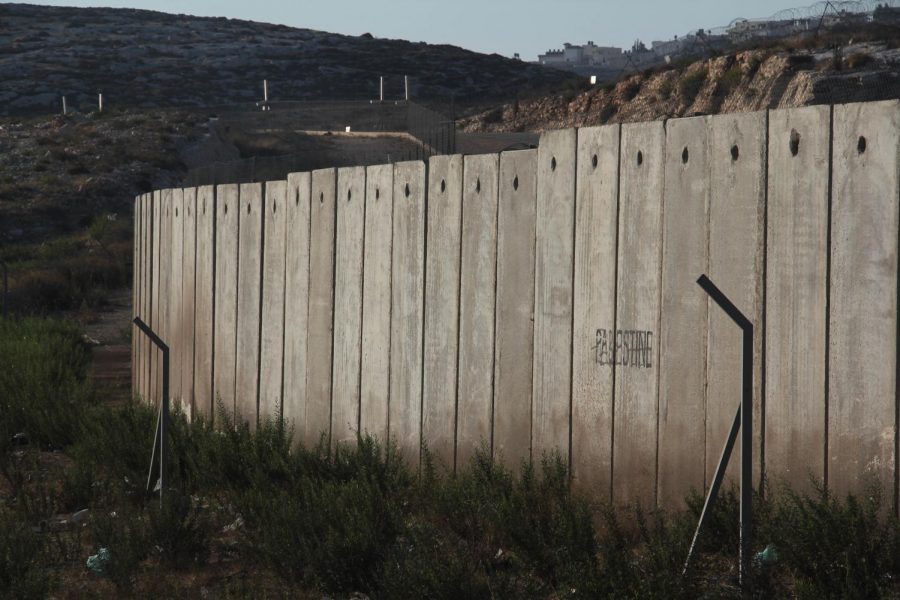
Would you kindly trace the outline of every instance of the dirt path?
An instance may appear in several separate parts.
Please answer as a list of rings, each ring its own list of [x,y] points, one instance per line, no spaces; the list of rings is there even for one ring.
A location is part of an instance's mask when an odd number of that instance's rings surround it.
[[[132,324],[131,290],[126,288],[113,292],[108,299],[108,304],[100,310],[94,319],[84,325],[85,334],[93,345],[93,356],[92,377],[109,401],[124,401],[131,397],[131,340]]]

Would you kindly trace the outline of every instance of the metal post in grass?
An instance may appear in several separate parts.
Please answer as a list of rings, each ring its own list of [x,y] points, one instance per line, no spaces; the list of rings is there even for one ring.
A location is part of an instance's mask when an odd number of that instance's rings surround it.
[[[169,420],[169,346],[152,331],[150,327],[139,318],[135,317],[132,322],[162,351],[163,359],[163,374],[161,403],[154,440],[147,483],[147,493],[151,494],[154,488],[153,484],[154,478],[154,464],[158,461],[159,468],[158,473],[160,496],[160,503],[162,504],[164,493],[167,487],[166,459],[168,454],[167,447],[167,431]]]
[[[726,441],[701,513],[700,517],[685,563],[683,573],[687,573],[691,557],[701,530],[712,512],[739,430],[741,434],[740,501],[739,576],[742,587],[746,579],[752,535],[752,387],[753,365],[753,324],[713,283],[705,274],[696,281],[716,303],[742,330],[742,382],[741,401]]]

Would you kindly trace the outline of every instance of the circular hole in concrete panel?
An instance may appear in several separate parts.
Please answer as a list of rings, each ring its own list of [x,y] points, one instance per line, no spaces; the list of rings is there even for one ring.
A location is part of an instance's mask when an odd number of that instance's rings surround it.
[[[684,147],[683,150],[681,157],[683,164],[687,164],[687,163],[689,159],[689,152],[687,147]]]
[[[598,158],[597,154],[594,154],[591,160],[593,170],[594,169],[596,169],[598,165]]]
[[[480,193],[481,188],[480,179],[481,178],[477,178],[476,181],[476,193]]]
[[[638,151],[637,154],[636,161],[637,159],[637,164],[638,166],[642,165],[643,161],[643,156],[642,151]]]
[[[352,190],[348,189],[347,196],[347,201],[350,202],[351,200],[352,194]]]
[[[411,191],[410,193],[409,183],[405,184],[404,193],[407,198],[409,198]]]
[[[797,156],[799,151],[800,139],[800,134],[796,130],[792,129],[790,134],[789,141],[789,146],[792,156]]]
[[[518,190],[519,184],[519,180],[517,176],[514,177],[513,184],[514,190]]]
[[[733,145],[730,150],[731,154],[732,161],[737,161],[739,157],[739,149],[737,145]]]
[[[859,154],[863,154],[866,150],[867,142],[865,137],[864,136],[860,136],[858,140],[857,149]]]
[[[442,193],[445,192],[446,187],[446,183],[444,179],[442,179],[440,183],[440,190]]]
[[[551,160],[551,171],[555,171],[557,164],[555,157],[552,157]]]

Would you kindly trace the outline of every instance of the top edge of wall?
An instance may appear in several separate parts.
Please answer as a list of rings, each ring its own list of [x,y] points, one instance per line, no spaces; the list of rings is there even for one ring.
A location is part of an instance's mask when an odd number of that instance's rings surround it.
[[[669,121],[683,121],[693,119],[704,119],[711,123],[719,119],[733,119],[737,117],[749,118],[753,115],[761,115],[773,113],[782,114],[793,111],[806,112],[824,111],[839,107],[866,105],[900,106],[900,99],[889,99],[872,101],[812,105],[796,107],[770,109],[755,111],[723,113],[714,115],[699,115],[623,123],[615,123],[548,130],[540,133],[540,140],[553,136],[564,135],[568,132],[573,132],[576,136],[580,130],[589,131],[616,128],[629,129],[652,126],[656,124],[664,128]],[[426,160],[421,159],[361,166],[330,167],[308,171],[289,172],[284,179],[250,183],[224,183],[178,188],[160,188],[147,193],[147,197],[162,192],[171,192],[175,190],[200,189],[226,189],[230,186],[238,187],[291,181],[291,180],[310,176],[314,173],[329,172],[336,173],[341,170],[362,168],[367,170],[403,165],[419,164],[427,167],[433,161],[452,159],[456,157],[509,154],[533,151],[538,148],[520,148],[497,152],[466,155],[460,153],[433,156]]]

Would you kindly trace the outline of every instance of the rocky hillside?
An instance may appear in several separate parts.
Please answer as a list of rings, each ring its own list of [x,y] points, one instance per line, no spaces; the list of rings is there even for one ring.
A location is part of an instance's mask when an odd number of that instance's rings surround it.
[[[68,103],[85,110],[95,107],[98,91],[103,91],[106,107],[200,106],[261,100],[261,80],[269,79],[271,99],[334,98],[376,98],[379,76],[386,76],[389,97],[402,97],[404,75],[410,75],[414,97],[465,102],[509,99],[512,90],[546,91],[558,88],[571,74],[501,57],[476,53],[456,47],[376,38],[368,34],[356,37],[226,18],[205,18],[129,9],[51,7],[0,3],[0,114],[44,113],[59,109],[61,95],[66,95]]]
[[[570,92],[528,101],[513,102],[465,119],[461,124],[464,130],[474,132],[533,131],[609,123],[654,120],[675,117],[885,99],[900,97],[900,50],[892,43],[867,42],[843,46],[837,56],[834,50],[756,49],[629,76],[614,84],[589,89],[580,93]]]

